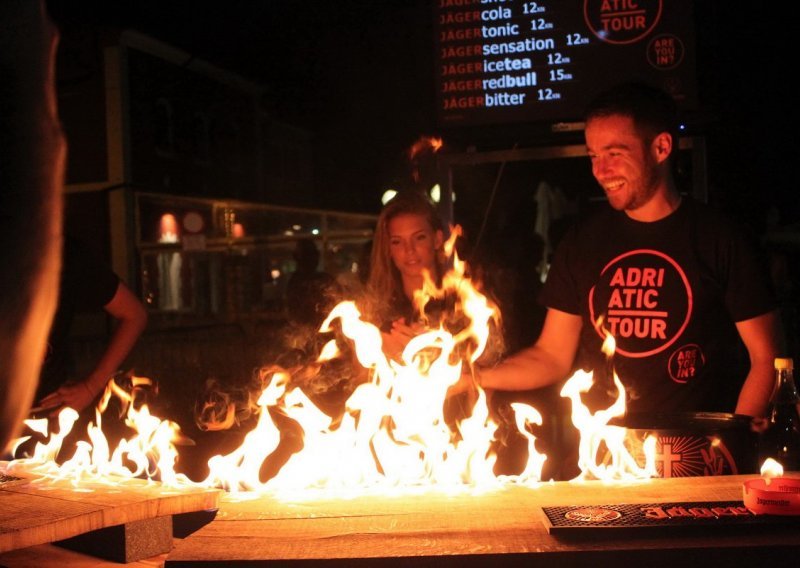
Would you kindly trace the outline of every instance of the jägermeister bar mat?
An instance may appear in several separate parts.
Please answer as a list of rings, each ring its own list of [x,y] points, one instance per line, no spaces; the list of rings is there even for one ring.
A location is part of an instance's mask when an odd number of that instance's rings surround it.
[[[603,536],[614,538],[624,533],[652,536],[656,534],[673,535],[677,532],[684,534],[705,534],[709,531],[735,532],[739,529],[750,531],[759,527],[773,528],[777,525],[789,525],[790,530],[800,530],[800,516],[770,515],[757,515],[748,510],[741,501],[713,501],[709,502],[688,502],[645,504],[629,504],[543,507],[544,520],[548,533],[558,536],[592,537]]]

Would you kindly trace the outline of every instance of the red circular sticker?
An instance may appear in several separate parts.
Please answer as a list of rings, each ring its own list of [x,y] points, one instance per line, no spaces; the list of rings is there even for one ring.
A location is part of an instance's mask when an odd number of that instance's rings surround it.
[[[695,344],[688,344],[680,347],[673,352],[668,362],[668,368],[669,374],[672,380],[678,383],[683,384],[690,382],[696,376],[698,376],[705,365],[705,357],[703,352],[699,345]]]
[[[685,46],[679,37],[671,34],[660,34],[651,39],[647,48],[647,59],[650,65],[655,68],[661,70],[670,70],[675,68],[681,64],[685,55]]]
[[[635,43],[648,36],[660,21],[662,13],[662,0],[584,0],[584,18],[587,25],[597,38],[604,42],[614,44],[628,44]]]
[[[611,521],[618,519],[622,516],[620,512],[610,509],[606,509],[598,507],[591,507],[572,510],[565,513],[565,518],[569,520],[591,523],[595,523]]]
[[[590,318],[597,323],[603,314],[601,327],[596,329],[598,336],[605,338],[605,329],[616,339],[616,353],[630,358],[640,358],[654,355],[670,347],[682,334],[689,322],[693,308],[693,292],[685,272],[677,262],[669,256],[659,251],[647,249],[637,249],[622,254],[607,263],[589,294]]]

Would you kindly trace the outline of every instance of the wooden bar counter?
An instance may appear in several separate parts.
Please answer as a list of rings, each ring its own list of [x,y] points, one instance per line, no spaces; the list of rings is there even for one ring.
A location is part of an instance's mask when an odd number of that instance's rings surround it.
[[[719,502],[742,501],[742,483],[755,475],[726,476],[661,479],[637,482],[606,484],[597,481],[545,483],[535,488],[509,486],[486,494],[448,496],[437,493],[408,496],[364,496],[347,500],[320,500],[285,502],[264,496],[254,500],[237,501],[233,495],[223,496],[218,514],[212,522],[180,542],[167,556],[165,567],[194,566],[326,565],[453,566],[510,564],[572,566],[584,565],[605,566],[636,562],[646,566],[753,566],[775,561],[781,564],[790,559],[793,566],[800,558],[800,517],[759,517],[755,525],[715,527],[693,526],[677,531],[667,525],[637,535],[636,529],[619,532],[614,529],[577,537],[549,532],[542,507],[562,506]]]
[[[3,475],[0,485],[0,566],[4,566],[3,553],[95,533],[101,534],[97,550],[114,558],[132,558],[136,552],[146,555],[168,551],[172,546],[172,519],[178,515],[217,510],[221,491],[217,489],[191,488],[172,489],[153,482],[136,479],[129,479],[99,483],[84,482],[74,485],[69,479],[19,478]],[[113,543],[108,533],[98,533],[112,528],[122,531],[118,543]],[[136,540],[139,551],[130,551],[131,539]],[[153,540],[164,540],[163,546]]]

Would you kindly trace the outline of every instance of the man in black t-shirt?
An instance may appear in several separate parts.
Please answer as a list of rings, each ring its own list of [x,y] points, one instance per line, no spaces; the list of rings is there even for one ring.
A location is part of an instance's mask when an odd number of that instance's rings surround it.
[[[108,381],[116,372],[135,344],[147,324],[147,313],[141,302],[108,266],[99,260],[77,240],[66,236],[63,251],[58,307],[49,336],[46,355],[40,378],[35,405],[47,410],[52,415],[58,413],[62,407],[68,406],[80,411],[87,407],[103,390]],[[69,349],[69,333],[75,314],[103,310],[115,320],[116,326],[102,354],[89,374],[84,377],[75,376]]]
[[[542,332],[536,343],[492,369],[480,370],[478,380],[485,389],[524,390],[564,381],[578,368],[595,372],[595,379],[607,372],[606,357],[600,349],[607,332],[616,340],[613,365],[627,392],[629,412],[727,411],[752,416],[764,416],[773,384],[773,361],[778,353],[779,325],[774,297],[754,246],[731,222],[705,206],[679,194],[672,174],[672,160],[678,146],[675,103],[668,94],[641,84],[627,84],[612,90],[595,100],[586,114],[585,137],[593,173],[611,206],[577,226],[560,242],[541,297],[548,310]]]

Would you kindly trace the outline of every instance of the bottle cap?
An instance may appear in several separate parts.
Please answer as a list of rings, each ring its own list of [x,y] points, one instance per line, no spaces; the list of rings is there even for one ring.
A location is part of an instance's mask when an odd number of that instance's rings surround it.
[[[788,370],[793,370],[793,358],[776,358],[774,362],[775,369]]]

